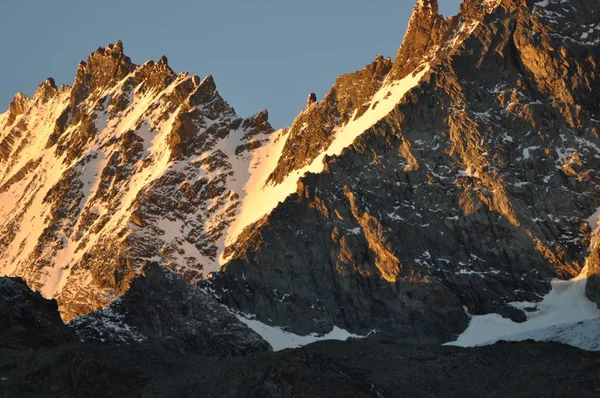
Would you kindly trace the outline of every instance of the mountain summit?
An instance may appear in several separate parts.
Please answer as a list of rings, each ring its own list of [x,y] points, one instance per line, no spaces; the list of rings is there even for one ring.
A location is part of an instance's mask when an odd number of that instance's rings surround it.
[[[86,62],[80,63],[73,86],[57,88],[51,78],[41,84],[31,100],[21,94],[15,97],[8,112],[0,116],[0,204],[2,239],[0,247],[0,266],[4,274],[19,275],[46,296],[58,298],[63,318],[68,319],[107,304],[127,291],[130,281],[146,261],[155,260],[193,282],[217,268],[217,256],[224,232],[235,216],[247,171],[254,151],[268,141],[272,131],[266,110],[249,119],[240,119],[219,94],[211,75],[203,79],[183,73],[175,75],[164,58],[136,66],[124,55],[122,42],[92,52]]]

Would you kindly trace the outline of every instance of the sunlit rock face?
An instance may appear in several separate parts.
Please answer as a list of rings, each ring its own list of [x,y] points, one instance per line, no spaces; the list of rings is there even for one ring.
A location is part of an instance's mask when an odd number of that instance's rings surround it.
[[[203,79],[183,73],[177,75],[169,68],[166,58],[136,66],[124,54],[121,42],[97,50],[80,64],[73,86],[57,88],[51,79],[41,84],[31,100],[19,93],[0,121],[0,273],[22,276],[30,286],[58,300],[63,318],[68,319],[107,304],[127,291],[130,283],[146,261],[153,260],[194,282],[218,268],[218,250],[223,246],[224,232],[236,215],[252,152],[268,141],[272,131],[266,110],[249,119],[241,119],[220,96],[211,75]]]

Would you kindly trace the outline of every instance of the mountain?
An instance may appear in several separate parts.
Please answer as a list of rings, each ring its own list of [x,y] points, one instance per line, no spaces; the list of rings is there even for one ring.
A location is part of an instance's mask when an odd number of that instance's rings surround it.
[[[166,58],[136,66],[124,55],[122,42],[94,51],[79,67],[72,87],[57,88],[51,78],[41,84],[32,99],[17,93],[8,111],[0,117],[0,220],[1,225],[0,268],[5,275],[19,275],[47,297],[57,297],[64,320],[87,313],[123,295],[146,261],[157,261],[193,282],[218,268],[217,254],[224,241],[224,232],[235,217],[249,165],[255,151],[266,143],[273,132],[265,110],[248,119],[238,118],[234,111],[219,95],[212,77],[201,78],[183,73],[177,75],[169,67]]]
[[[516,324],[547,310],[542,299],[552,290],[551,280],[588,276],[587,297],[598,302],[597,219],[599,206],[600,110],[597,94],[600,84],[597,66],[600,54],[600,12],[592,0],[565,5],[560,2],[503,1],[464,1],[457,17],[439,17],[437,1],[418,1],[403,42],[393,63],[380,58],[361,72],[342,77],[320,103],[310,104],[292,125],[278,165],[269,181],[298,184],[294,192],[239,235],[239,239],[227,248],[228,260],[210,282],[223,288],[222,302],[269,324],[282,325],[298,333],[325,332],[336,326],[364,336],[375,329],[383,336],[397,340],[439,343],[455,339],[469,324],[471,317],[495,313]],[[600,315],[597,309],[581,311],[565,301],[548,322],[576,322]],[[558,310],[572,311],[572,317],[556,318]]]
[[[492,325],[502,325],[503,335],[600,318],[600,247],[598,243],[600,196],[600,106],[597,95],[600,85],[600,13],[594,0],[579,0],[566,6],[560,0],[464,0],[457,16],[442,18],[436,0],[418,0],[395,60],[379,56],[362,70],[339,77],[321,101],[312,96],[289,128],[273,131],[266,110],[244,120],[220,97],[213,79],[173,73],[165,57],[137,66],[124,54],[121,41],[98,50],[79,66],[73,85],[58,88],[50,78],[39,86],[32,99],[17,93],[7,112],[0,116],[0,273],[20,277],[47,298],[56,298],[63,319],[69,321],[81,337],[131,343],[139,337],[164,348],[167,336],[174,336],[172,346],[197,351],[224,322],[243,334],[252,352],[266,349],[259,338],[236,322],[241,321],[268,338],[312,334],[379,338],[414,344],[439,344],[489,332]],[[142,315],[172,291],[185,298],[185,305],[170,301],[153,325]],[[185,315],[196,310],[217,315],[215,322]],[[185,330],[187,322],[209,332],[189,335]],[[184,288],[172,273],[168,270],[195,287]],[[123,327],[109,329],[116,319]]]

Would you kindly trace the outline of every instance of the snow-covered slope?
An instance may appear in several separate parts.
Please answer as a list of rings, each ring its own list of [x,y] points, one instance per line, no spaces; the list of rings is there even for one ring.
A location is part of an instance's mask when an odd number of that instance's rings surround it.
[[[41,85],[32,99],[18,93],[8,112],[0,116],[0,275],[20,276],[46,297],[58,298],[63,316],[67,319],[107,304],[126,291],[131,280],[146,261],[154,261],[171,268],[191,282],[196,282],[228,260],[224,248],[235,243],[242,230],[270,212],[289,195],[295,192],[298,179],[308,172],[322,172],[324,157],[338,155],[366,130],[391,111],[409,89],[417,85],[427,70],[427,64],[400,80],[390,80],[363,103],[364,113],[354,107],[352,119],[332,127],[332,140],[317,157],[279,182],[269,181],[269,177],[283,161],[282,152],[290,136],[288,128],[273,133],[264,111],[246,121],[236,116],[232,108],[220,97],[210,76],[202,80],[184,73],[176,75],[169,67],[165,58],[136,67],[124,54],[121,42],[91,53],[88,60],[80,64],[73,86],[56,87],[51,79]]]
[[[333,128],[333,139],[326,149],[307,166],[293,172],[280,183],[268,182],[268,178],[281,161],[283,148],[289,137],[288,128],[273,133],[264,111],[247,120],[240,119],[219,95],[212,79],[173,73],[165,58],[136,67],[124,54],[121,42],[92,53],[87,61],[81,63],[73,86],[56,87],[51,79],[41,84],[33,98],[18,94],[7,112],[0,116],[0,165],[0,275],[20,276],[46,297],[57,297],[66,320],[110,302],[127,290],[129,282],[146,261],[156,261],[194,282],[218,268],[226,245],[233,244],[242,230],[268,213],[296,189],[297,179],[308,172],[322,172],[324,157],[338,155],[364,131],[390,112],[407,91],[416,85],[427,70],[426,64],[400,81],[390,81],[371,97],[367,111],[347,122]]]
[[[468,328],[461,334],[457,340],[448,344],[466,347],[492,344],[500,340],[513,341],[519,341],[529,339],[540,341],[557,341],[585,349],[596,350],[600,348],[597,339],[600,335],[598,327],[600,320],[600,311],[595,304],[588,299],[585,294],[587,267],[582,272],[578,277],[568,281],[556,280],[552,282],[552,290],[540,303],[526,302],[516,302],[511,304],[515,307],[526,311],[528,318],[525,322],[518,323],[497,314],[478,315],[472,317]]]

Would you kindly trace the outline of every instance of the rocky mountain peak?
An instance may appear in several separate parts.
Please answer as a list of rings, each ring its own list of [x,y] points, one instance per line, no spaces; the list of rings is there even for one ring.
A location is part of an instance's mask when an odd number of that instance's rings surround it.
[[[129,289],[129,282],[146,260],[152,259],[193,281],[218,267],[218,256],[226,230],[236,217],[246,178],[257,149],[268,143],[273,130],[268,121],[268,112],[262,111],[250,118],[240,118],[219,93],[212,75],[202,77],[171,71],[166,57],[137,66],[123,53],[123,44],[118,42],[94,52],[80,65],[72,88],[57,89],[52,79],[41,84],[27,111],[27,98],[16,96],[12,109],[19,124],[0,129],[0,192],[19,198],[0,208],[0,225],[6,226],[0,240],[0,269],[7,274],[20,275],[47,297],[57,297],[65,320],[106,304]],[[17,248],[22,227],[37,231],[26,236],[27,243]],[[9,118],[4,114],[2,124]]]
[[[43,103],[47,102],[48,100],[56,95],[58,91],[55,81],[51,76],[43,82],[38,85],[35,92],[33,96],[33,101],[40,101]]]
[[[587,297],[600,302],[599,246],[592,238],[598,234],[597,224],[600,150],[597,93],[600,78],[597,72],[600,16],[595,10],[595,0],[573,2],[547,1],[465,1],[458,16],[447,18],[438,15],[437,2],[419,1],[415,7],[406,36],[389,75],[381,85],[368,70],[341,77],[319,105],[303,110],[294,122],[271,180],[284,185],[291,171],[304,168],[335,140],[336,129],[345,133],[355,128],[360,134],[343,151],[323,158],[323,168],[299,178],[296,192],[242,233],[217,282],[233,293],[223,301],[266,322],[294,327],[298,333],[328,332],[334,325],[367,335],[377,323],[401,339],[454,339],[469,323],[469,315],[498,314],[519,324],[541,309],[535,304],[523,309],[521,302],[536,303],[552,289],[551,278],[573,278],[588,266]],[[355,88],[367,87],[362,98]],[[592,308],[590,317],[598,317],[597,309]],[[329,114],[339,116],[332,124]]]
[[[199,78],[195,75],[196,81],[196,87],[190,97],[190,102],[192,106],[197,106],[201,104],[209,102],[213,98],[218,94],[216,84],[212,75],[207,75],[203,80],[198,83]]]
[[[115,54],[122,55],[124,50],[123,48],[123,44],[121,40],[118,40],[117,42],[113,44],[109,44],[107,48],[110,50],[112,50],[113,54]]]
[[[12,125],[17,116],[21,115],[25,113],[29,107],[31,103],[31,99],[26,95],[20,92],[15,95],[13,99],[9,105],[8,111],[9,115],[7,120],[6,125]]]
[[[438,0],[418,0],[418,1],[414,8],[413,14],[417,17],[421,17],[423,13],[431,15],[437,15],[439,11]]]
[[[356,72],[339,76],[333,86],[319,103],[310,94],[307,100],[307,106],[297,117],[290,128],[289,137],[285,144],[281,160],[269,178],[269,182],[280,183],[293,171],[302,168],[311,162],[325,149],[330,145],[334,137],[333,130],[336,125],[342,125],[348,122],[353,118],[358,118],[368,109],[370,100],[382,85],[392,66],[391,58],[378,55],[373,62]]]
[[[124,54],[122,42],[118,41],[116,44],[110,44],[104,48],[100,48],[91,54],[86,61],[79,64],[72,90],[71,105],[72,109],[76,110],[79,104],[83,101],[92,93],[109,88],[135,70],[136,65],[132,63],[131,59]]]
[[[162,56],[161,56],[158,62],[159,65],[167,66],[168,68],[168,58],[164,55]]]
[[[450,21],[439,15],[439,8],[437,0],[419,0],[415,6],[402,44],[398,51],[391,71],[388,80],[398,80],[403,78],[414,70],[420,64],[426,61],[429,54],[435,50],[435,48],[441,44],[450,26]]]
[[[242,120],[219,94],[213,78],[172,72],[166,58],[137,67],[125,56],[120,42],[95,51],[79,68],[72,92],[58,90],[52,81],[44,83],[39,93],[48,93],[49,103],[34,102],[13,127],[0,131],[0,189],[10,200],[0,211],[0,265],[6,275],[20,275],[47,297],[56,297],[66,320],[113,302],[118,296],[145,289],[131,282],[150,260],[194,283],[221,267],[211,286],[226,304],[261,321],[285,326],[298,333],[328,333],[334,326],[367,336],[376,327],[382,337],[432,343],[453,340],[469,324],[469,315],[499,314],[520,323],[530,314],[520,303],[535,303],[552,289],[551,278],[573,278],[587,265],[592,275],[588,289],[600,290],[600,245],[590,243],[598,230],[588,219],[598,208],[600,150],[597,93],[600,86],[598,66],[599,18],[592,11],[597,0],[580,0],[567,9],[554,2],[487,1],[465,1],[458,16],[443,19],[435,1],[418,1],[395,62],[380,55],[363,69],[340,77],[319,103],[312,97],[291,126],[273,135],[266,110]],[[149,317],[136,318],[137,328],[161,334],[144,323]]]

